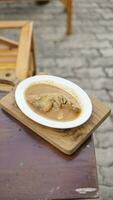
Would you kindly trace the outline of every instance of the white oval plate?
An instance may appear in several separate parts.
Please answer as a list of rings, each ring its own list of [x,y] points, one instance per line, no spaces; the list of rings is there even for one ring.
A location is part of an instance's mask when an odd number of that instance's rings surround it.
[[[34,121],[38,123],[49,127],[63,129],[71,128],[76,127],[81,125],[87,121],[91,115],[92,111],[92,104],[90,99],[86,93],[77,85],[72,82],[62,78],[56,76],[44,75],[37,75],[26,79],[19,83],[17,87],[15,92],[15,96],[16,102],[21,111],[28,117]],[[62,122],[48,119],[41,116],[34,112],[29,106],[25,99],[25,98],[24,94],[26,89],[31,85],[33,84],[37,84],[39,83],[43,83],[57,86],[65,90],[77,98],[81,106],[82,110],[82,111],[78,118],[76,119],[75,120]]]

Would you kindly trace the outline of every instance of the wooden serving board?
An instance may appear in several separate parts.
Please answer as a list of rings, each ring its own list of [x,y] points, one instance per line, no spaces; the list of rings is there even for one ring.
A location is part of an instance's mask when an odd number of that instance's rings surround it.
[[[91,118],[83,125],[77,128],[63,130],[55,129],[43,126],[33,121],[24,115],[17,106],[15,100],[14,95],[14,91],[13,91],[1,99],[0,104],[2,109],[3,109],[11,115],[18,120],[37,134],[60,150],[66,154],[70,155],[78,149],[92,133],[109,115],[110,113],[110,109],[101,102],[94,97],[92,99],[93,108],[93,112]]]

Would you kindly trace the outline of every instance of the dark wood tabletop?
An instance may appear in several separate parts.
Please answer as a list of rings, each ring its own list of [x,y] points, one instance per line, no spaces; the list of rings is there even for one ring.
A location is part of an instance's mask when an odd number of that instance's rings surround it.
[[[90,138],[74,155],[68,156],[62,153],[49,144],[20,123],[18,122],[12,117],[2,110],[0,110],[0,200],[23,200],[46,199],[65,199],[92,198],[98,197],[98,187],[96,169],[95,155],[94,148],[93,139]],[[4,93],[1,93],[0,96],[4,96]]]

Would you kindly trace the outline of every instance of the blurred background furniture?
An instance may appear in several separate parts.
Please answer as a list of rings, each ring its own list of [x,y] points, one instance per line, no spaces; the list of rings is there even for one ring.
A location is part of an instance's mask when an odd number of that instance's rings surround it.
[[[60,0],[64,5],[66,9],[67,15],[67,32],[66,30],[67,35],[71,34],[72,32],[72,0]]]
[[[65,7],[67,15],[67,21],[66,34],[68,35],[72,33],[72,0],[60,0],[63,4]],[[52,0],[37,0],[36,3],[40,5],[43,5],[50,2]],[[16,0],[0,0],[0,2],[11,2],[9,3],[13,2],[12,3]]]
[[[68,35],[72,33],[72,0],[60,0],[63,4],[65,7],[67,14],[67,25],[66,34]],[[36,2],[41,5],[43,5],[50,2],[50,0],[37,0]]]
[[[10,31],[9,29],[21,29],[20,35],[19,42],[16,42],[9,39],[8,38],[0,37],[0,90],[3,91],[10,91],[15,84],[19,81],[24,79],[29,76],[32,76],[35,72],[35,59],[34,55],[33,36],[33,23],[29,21],[1,21],[0,24],[0,29],[7,29]]]

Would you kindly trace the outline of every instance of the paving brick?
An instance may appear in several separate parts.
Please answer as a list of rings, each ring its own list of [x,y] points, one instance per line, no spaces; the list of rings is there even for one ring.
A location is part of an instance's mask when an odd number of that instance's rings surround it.
[[[112,34],[113,28],[112,26],[110,26],[107,28],[109,33]]]
[[[113,75],[113,68],[105,68],[105,72],[107,73],[108,77],[111,77],[112,79]]]
[[[107,94],[106,90],[101,89],[103,90],[93,90],[95,89],[89,90],[87,88],[87,93],[91,96],[95,96],[106,103],[107,101],[111,101],[110,100],[109,94]]]
[[[97,3],[91,3],[91,4],[88,2],[83,1],[82,3],[81,0],[78,4],[78,6],[86,8],[90,8],[94,7],[95,8],[96,7],[97,9],[98,5]]]
[[[110,10],[109,13],[105,14],[107,13],[103,13],[103,17],[108,20],[109,19],[113,19],[113,14]]]
[[[108,147],[110,148],[104,148],[106,149],[100,148],[96,148],[96,157],[98,164],[98,165],[106,167],[111,167],[113,164],[113,158],[112,154],[113,150],[113,147]]]
[[[109,33],[103,34],[96,34],[96,37],[100,40],[113,40],[113,34],[108,32]]]
[[[99,34],[103,33],[101,34],[106,33],[106,27],[102,25],[98,24],[100,25],[95,25],[94,27],[92,23],[92,25],[87,25],[87,27],[85,23],[84,27],[82,23],[80,23],[82,24],[78,26],[78,29],[76,26],[73,28],[76,34],[76,32],[90,33],[94,33],[92,34],[96,33],[94,34],[101,33]],[[107,28],[109,28],[108,26]]]
[[[52,68],[55,69],[55,60],[52,58],[44,58],[46,59],[42,58],[44,59],[37,58],[38,60],[37,59],[38,67],[40,70],[42,68],[46,70],[47,69],[51,68],[52,70]]]
[[[70,77],[69,79],[74,82],[74,83],[79,85],[79,86],[85,90],[90,89],[91,91],[92,87],[92,84],[89,78],[80,78],[74,77],[76,78]],[[66,76],[65,78],[67,78]]]
[[[112,99],[113,97],[113,91],[111,91],[113,90],[109,91],[109,95],[110,95]]]
[[[90,40],[83,40],[85,41],[79,40],[81,41],[74,41],[76,42],[70,41],[66,41],[63,43],[62,44],[63,48],[84,48],[82,47],[89,48],[110,48],[111,47],[111,43],[110,45],[109,41],[104,41]]]
[[[0,4],[0,20],[20,20],[24,19],[29,20],[29,19],[34,21],[35,45],[37,66],[39,71],[43,71],[46,73],[61,76],[70,80],[81,86],[90,95],[95,95],[113,108],[113,36],[113,0],[73,0],[73,31],[72,35],[68,36],[65,35],[66,27],[66,14],[63,6],[59,0],[50,0],[50,3],[44,6],[36,6],[35,0],[20,0],[9,4],[4,3]],[[110,118],[109,118],[99,127],[94,136],[95,140],[98,171],[101,194],[101,200],[113,200],[113,186],[112,188],[113,180],[112,172],[113,158],[113,134],[112,136],[113,128],[113,113]],[[0,34],[15,40],[19,37],[17,31],[9,31],[3,30]]]
[[[109,20],[101,20],[100,19],[99,24],[107,28],[110,26],[113,26],[113,20],[111,19]]]
[[[109,118],[111,117],[107,118],[105,122],[98,128],[98,131],[101,132],[101,133],[110,131],[110,133],[113,129],[113,123],[111,119]]]
[[[93,57],[98,57],[99,55],[99,51],[98,50],[94,48],[88,48],[90,49],[85,48],[87,49],[83,48],[85,49],[81,49],[81,54],[88,57],[88,56]]]
[[[55,75],[62,76],[60,77],[66,78],[67,78],[67,79],[71,77],[75,78],[76,77],[76,73],[74,72],[73,71],[71,67],[72,66],[60,67],[57,65],[55,72]]]
[[[96,147],[101,148],[106,148],[113,147],[113,132],[111,131],[104,132],[106,131],[102,132],[99,133],[98,131],[95,135],[96,139],[94,139],[98,141],[98,146]]]
[[[104,181],[103,180],[101,184],[103,184],[103,181],[105,185],[108,186],[112,186],[113,188],[113,166],[112,166],[108,168],[106,167],[100,167],[100,172],[103,177]]]
[[[72,58],[74,57],[69,58],[65,57],[66,58],[60,58],[56,59],[56,62],[59,67],[60,68],[65,67],[69,68],[68,67],[70,68],[71,67],[75,68],[75,71],[78,70],[76,68],[79,68],[83,66],[85,67],[87,64],[87,62],[85,58],[83,57],[76,57]]]
[[[105,75],[102,69],[102,68],[99,67],[98,69],[96,68],[92,68],[92,67],[87,69],[85,66],[84,68],[80,68],[74,71],[76,71],[76,77],[80,77],[79,78],[81,77],[86,78],[87,77],[92,78],[96,78],[94,77],[98,78],[106,76]]]
[[[105,67],[113,67],[113,57],[112,56],[110,57],[102,57],[92,58],[94,59],[89,58],[90,65],[93,67],[100,67],[98,66]]]
[[[110,57],[108,56],[113,56],[113,49],[111,48],[107,48],[105,49],[101,49],[100,51],[102,55],[106,57],[106,56]]]
[[[101,184],[100,189],[101,193],[100,191],[101,196],[101,200],[113,200],[113,187],[111,187],[102,185]]]
[[[77,59],[83,55],[81,49],[73,49],[75,50],[66,48],[64,52],[64,48],[60,47],[56,45],[54,52],[54,54],[56,58],[56,59],[60,59],[58,58],[63,59],[67,57],[68,60],[73,58],[74,57],[79,57]]]
[[[96,89],[100,90],[103,89],[112,90],[113,80],[113,79],[109,79],[105,78],[101,77],[103,78],[100,77],[100,79],[99,77],[97,82],[96,79],[92,78],[91,81],[93,85],[93,88]],[[97,70],[98,72],[98,69]]]

